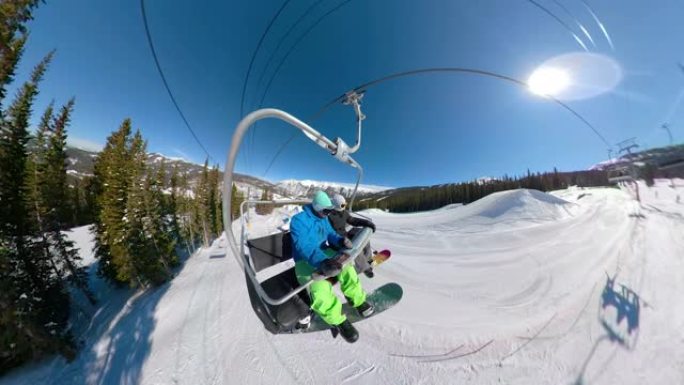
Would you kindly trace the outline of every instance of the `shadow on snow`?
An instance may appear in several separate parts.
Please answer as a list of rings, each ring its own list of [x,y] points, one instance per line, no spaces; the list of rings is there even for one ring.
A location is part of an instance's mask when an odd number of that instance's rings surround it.
[[[616,289],[615,284],[615,278],[608,277],[600,298],[599,311],[599,321],[603,328],[605,333],[597,339],[584,362],[574,385],[582,385],[587,383],[585,376],[587,368],[599,346],[604,342],[609,342],[630,351],[634,350],[638,340],[641,304],[640,296],[631,289],[623,285]],[[601,374],[614,356],[614,351],[610,356],[600,367],[596,372]]]
[[[118,288],[110,286],[102,279],[94,278],[97,262],[90,266],[91,283],[101,298],[95,308],[88,310],[76,300],[74,304],[76,312],[72,317],[72,321],[81,332],[75,337],[80,345],[79,353],[73,362],[67,363],[60,357],[56,357],[19,368],[9,373],[0,383],[5,381],[21,383],[64,384],[74,385],[87,384],[107,385],[112,384],[138,384],[141,380],[142,368],[151,350],[152,334],[156,326],[155,313],[157,305],[171,285],[171,280],[156,288],[150,288],[144,291],[127,288]],[[180,274],[190,256],[186,252],[181,252],[181,265],[172,271],[174,277]]]

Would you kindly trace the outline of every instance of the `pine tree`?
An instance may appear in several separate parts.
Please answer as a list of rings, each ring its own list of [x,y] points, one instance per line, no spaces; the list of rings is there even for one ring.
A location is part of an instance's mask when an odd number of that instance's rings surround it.
[[[274,208],[272,204],[257,204],[255,208],[256,213],[260,215],[267,215],[272,213]],[[269,189],[267,188],[263,190],[260,200],[265,201],[273,200],[272,199],[272,195]]]
[[[105,147],[96,159],[94,167],[94,177],[92,187],[92,191],[95,197],[95,219],[94,224],[95,234],[95,255],[99,259],[98,273],[113,282],[120,283],[129,283],[131,278],[128,273],[120,273],[120,270],[131,271],[126,260],[127,251],[124,241],[126,237],[125,218],[132,162],[130,151],[131,143],[131,124],[130,119],[125,119],[119,129],[107,139]]]
[[[55,264],[60,266],[68,275],[68,280],[76,287],[81,290],[91,303],[95,303],[94,296],[88,285],[88,280],[86,269],[80,265],[81,258],[78,254],[78,250],[73,247],[73,242],[69,240],[63,235],[62,230],[67,229],[70,220],[73,216],[73,210],[69,204],[69,188],[67,182],[66,128],[69,123],[74,104],[73,98],[61,109],[60,114],[55,117],[45,156],[43,179],[40,181],[42,200],[48,210],[45,220],[43,230],[47,232],[50,242],[53,258],[56,258]]]
[[[56,277],[61,280],[66,279],[79,289],[91,303],[95,302],[94,296],[88,285],[88,281],[85,268],[80,265],[80,257],[77,249],[73,249],[73,243],[64,236],[61,231],[68,228],[73,218],[73,214],[68,205],[70,192],[67,184],[66,163],[67,157],[65,152],[66,140],[66,129],[74,103],[72,99],[61,110],[59,116],[53,117],[53,108],[52,104],[46,109],[38,128],[36,143],[29,162],[28,182],[30,193],[30,204],[37,227],[39,243],[42,250],[42,257],[50,261],[50,265]]]
[[[181,207],[180,199],[182,199],[180,195],[179,186],[180,182],[178,172],[178,166],[174,165],[170,179],[170,195],[168,201],[168,206],[167,206],[169,218],[169,230],[176,244],[180,244],[182,242],[181,229],[179,219],[179,211]]]
[[[107,144],[96,160],[94,188],[96,198],[98,215],[95,223],[96,233],[96,255],[100,258],[101,274],[115,282],[142,286],[162,284],[170,277],[170,268],[178,263],[173,240],[169,234],[165,204],[165,198],[163,193],[165,173],[163,165],[154,176],[148,170],[145,163],[147,157],[145,143],[139,130],[131,138],[131,122],[127,118],[118,130],[109,137]]]
[[[31,156],[27,159],[27,184],[29,191],[29,208],[41,234],[44,235],[44,218],[47,214],[49,209],[44,201],[44,189],[41,183],[45,178],[46,157],[48,150],[48,139],[50,134],[54,111],[53,102],[44,111],[37,130],[34,147],[31,152]],[[47,245],[43,248],[47,248]]]
[[[89,224],[94,223],[96,219],[97,201],[97,184],[94,176],[90,176],[82,179],[80,183],[77,185],[80,189],[82,197],[81,220],[79,224]]]
[[[127,196],[127,202],[125,219],[125,252],[119,256],[120,260],[117,266],[120,279],[128,280],[132,284],[136,282],[140,285],[158,285],[166,281],[169,277],[169,271],[163,262],[164,258],[160,256],[160,251],[155,243],[156,229],[156,221],[150,217],[150,193],[145,189],[151,185],[150,176],[146,174],[145,161],[146,157],[145,144],[139,131],[137,131],[131,145],[131,154],[130,181]]]
[[[231,202],[231,219],[234,220],[240,216],[240,207],[243,201],[245,200],[243,195],[238,189],[234,182],[232,185]]]
[[[4,342],[0,361],[0,372],[29,358],[48,352],[59,351],[72,358],[73,346],[71,338],[66,330],[69,307],[69,296],[62,281],[54,273],[50,258],[41,252],[39,228],[32,215],[30,198],[32,194],[30,172],[32,168],[27,146],[30,138],[29,123],[34,101],[38,93],[38,86],[53,55],[49,54],[34,68],[30,80],[20,87],[14,100],[7,109],[0,108],[0,201],[0,268],[0,285],[6,290],[0,297],[3,305],[0,315],[0,340]],[[24,1],[3,3],[0,23],[0,107],[4,98],[6,87],[11,81],[25,42],[22,23],[29,19],[36,2]]]
[[[189,182],[187,173],[183,173],[180,179],[179,185],[180,195],[180,202],[179,215],[181,223],[181,234],[186,243],[189,254],[195,249],[201,236],[197,195],[197,185],[191,189]]]
[[[72,185],[70,186],[70,190],[69,194],[71,203],[72,210],[71,225],[73,227],[80,226],[89,222],[85,222],[85,212],[87,211],[86,206],[84,190],[83,183],[79,178],[74,178]]]
[[[0,120],[4,119],[3,114],[2,101],[5,99],[7,86],[13,81],[14,74],[20,58],[23,53],[23,49],[27,39],[27,31],[25,23],[33,19],[33,12],[39,3],[39,0],[10,0],[8,1],[3,1],[0,22]]]
[[[162,158],[154,176],[154,178],[150,180],[154,186],[157,190],[158,195],[157,198],[159,200],[162,217],[164,215],[165,225],[166,227],[168,225],[169,203],[168,198],[165,193],[167,186],[166,180],[167,178],[167,169],[166,164],[163,158]]]
[[[211,227],[212,238],[219,237],[223,231],[222,219],[221,184],[220,172],[217,165],[212,168],[209,174],[209,197],[208,208],[209,220]]]
[[[171,235],[170,216],[164,192],[166,173],[163,160],[155,175],[148,175],[145,182],[146,230],[154,245],[157,256],[170,274],[170,268],[177,266],[180,262],[175,252],[175,242]]]
[[[195,224],[201,235],[202,240],[205,247],[209,246],[212,239],[210,217],[211,219],[212,206],[210,198],[210,186],[209,179],[208,160],[205,160],[204,166],[199,181],[196,185],[194,193],[193,215]]]

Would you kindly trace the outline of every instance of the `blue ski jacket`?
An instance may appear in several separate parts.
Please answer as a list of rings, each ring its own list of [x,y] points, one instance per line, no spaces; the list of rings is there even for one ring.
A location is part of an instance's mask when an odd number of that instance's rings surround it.
[[[344,238],[338,235],[331,225],[327,217],[320,218],[314,213],[311,204],[303,205],[303,211],[293,217],[291,221],[290,228],[293,244],[293,257],[295,261],[304,261],[316,269],[319,267],[320,263],[329,258],[323,251],[331,246],[340,246]]]

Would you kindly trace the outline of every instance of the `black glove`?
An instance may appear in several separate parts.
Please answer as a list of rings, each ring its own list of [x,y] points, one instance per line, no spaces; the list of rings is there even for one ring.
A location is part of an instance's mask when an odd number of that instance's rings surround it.
[[[341,246],[346,249],[349,249],[353,248],[353,244],[351,240],[350,239],[345,237],[345,239],[344,237],[341,243]]]
[[[371,228],[374,234],[375,230],[376,232],[376,227],[374,223],[373,222],[369,222],[369,225],[367,227]]]
[[[333,259],[328,259],[323,261],[319,266],[319,270],[323,275],[328,276],[336,276],[341,272],[342,268],[342,264],[339,263],[336,258],[331,258]]]

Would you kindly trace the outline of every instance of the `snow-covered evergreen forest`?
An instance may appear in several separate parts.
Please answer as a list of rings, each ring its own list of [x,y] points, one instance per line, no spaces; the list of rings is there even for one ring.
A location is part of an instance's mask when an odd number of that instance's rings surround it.
[[[95,239],[95,255],[98,260],[98,274],[113,285],[145,288],[158,286],[171,279],[181,260],[201,245],[209,245],[222,231],[220,179],[218,166],[210,167],[206,161],[200,175],[190,183],[187,174],[173,167],[169,170],[163,161],[154,168],[148,166],[145,138],[129,119],[123,119],[120,127],[115,129],[107,139],[105,148],[94,158],[94,174],[79,178],[67,172],[67,140],[71,113],[79,106],[75,99],[43,106],[35,105],[42,78],[48,75],[54,52],[49,52],[37,63],[29,79],[15,79],[14,74],[28,38],[26,25],[40,1],[25,0],[3,3],[0,24],[0,252],[0,339],[2,343],[0,354],[0,373],[30,360],[57,353],[71,360],[78,354],[78,344],[71,331],[70,315],[77,311],[73,302],[84,298],[93,306],[98,300],[92,291],[78,250],[62,231],[75,226],[91,223]],[[41,111],[37,128],[30,125],[34,111]],[[8,85],[20,84],[15,95],[8,95]],[[236,190],[235,199],[241,199]]]

